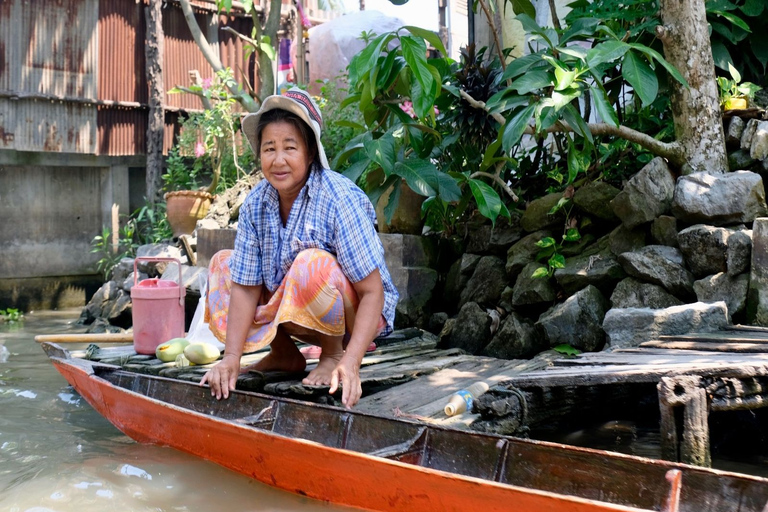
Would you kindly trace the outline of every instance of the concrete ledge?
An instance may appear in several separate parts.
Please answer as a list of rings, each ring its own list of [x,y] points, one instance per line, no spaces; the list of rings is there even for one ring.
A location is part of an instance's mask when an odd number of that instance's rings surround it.
[[[33,278],[7,279],[0,279],[0,309],[15,308],[25,312],[36,310],[50,310],[84,306],[90,298],[103,283],[103,277],[99,275],[86,275],[84,276],[68,276]]]

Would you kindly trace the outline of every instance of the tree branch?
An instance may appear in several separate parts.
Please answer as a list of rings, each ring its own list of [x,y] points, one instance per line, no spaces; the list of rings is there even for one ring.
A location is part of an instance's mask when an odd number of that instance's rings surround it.
[[[223,71],[224,67],[219,57],[207,41],[195,19],[192,8],[188,0],[180,0],[180,4],[186,21],[194,40],[200,49],[203,55],[215,72]],[[258,110],[258,106],[255,101],[251,97],[235,87],[229,87],[230,91],[248,112],[254,112]]]
[[[679,142],[668,143],[659,141],[648,135],[633,129],[621,125],[617,127],[604,123],[588,123],[587,127],[593,135],[609,135],[621,138],[637,144],[657,155],[667,159],[675,166],[682,166],[685,162],[683,147]],[[460,89],[460,96],[473,107],[484,110],[501,125],[506,124],[506,120],[500,113],[490,113],[485,103],[475,99],[465,91]],[[561,122],[545,130],[547,133],[566,132],[575,132],[573,128],[565,122]],[[529,126],[525,130],[526,134],[532,135],[536,133],[533,127]]]
[[[485,0],[479,0],[479,3],[486,16],[490,28],[493,35],[497,51],[499,55],[502,70],[506,70],[506,64],[503,53],[501,44],[498,37],[497,28],[493,21],[493,17],[490,12],[487,5]]]

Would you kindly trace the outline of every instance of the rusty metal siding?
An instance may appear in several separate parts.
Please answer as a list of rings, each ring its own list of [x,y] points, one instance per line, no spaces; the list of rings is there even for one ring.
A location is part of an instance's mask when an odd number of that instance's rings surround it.
[[[202,78],[211,77],[213,73],[211,66],[207,63],[192,36],[181,9],[174,5],[168,4],[163,11],[163,28],[165,36],[163,75],[165,89],[169,90],[175,86],[189,86],[189,71],[198,70]],[[201,109],[202,105],[198,98],[190,94],[166,94],[166,106],[187,109]],[[200,27],[204,30],[208,23],[206,14],[198,11],[195,16]]]
[[[133,0],[99,0],[98,23],[99,55],[98,99],[103,100],[131,102],[146,104],[148,100],[148,90],[145,78],[145,55],[144,50],[145,32],[144,5]]]
[[[16,90],[19,81],[20,71],[19,61],[20,61],[21,38],[20,25],[19,21],[20,17],[20,5],[18,0],[0,0],[0,90],[7,91]]]
[[[0,99],[0,117],[3,121],[2,131],[6,140],[11,140],[3,148],[21,151],[79,153],[94,154],[96,150],[96,107],[92,105],[54,101],[17,100]]]
[[[98,153],[102,155],[116,156],[145,154],[146,143],[147,109],[142,109],[117,108],[100,106],[97,111],[98,141]]]
[[[20,58],[15,65],[21,65],[20,81],[14,89],[23,92],[86,98],[97,98],[96,90],[98,35],[96,30],[98,13],[98,0],[26,0],[21,7],[20,26]]]

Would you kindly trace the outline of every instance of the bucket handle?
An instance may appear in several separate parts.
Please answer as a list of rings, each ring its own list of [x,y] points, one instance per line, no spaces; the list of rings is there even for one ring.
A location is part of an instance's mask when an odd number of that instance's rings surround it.
[[[134,260],[134,286],[138,284],[138,275],[137,264],[139,260],[146,261],[158,261],[175,262],[178,266],[178,274],[179,296],[179,301],[180,305],[183,305],[184,297],[182,293],[182,286],[181,277],[182,279],[181,265],[179,260],[175,258],[165,257],[136,257]]]

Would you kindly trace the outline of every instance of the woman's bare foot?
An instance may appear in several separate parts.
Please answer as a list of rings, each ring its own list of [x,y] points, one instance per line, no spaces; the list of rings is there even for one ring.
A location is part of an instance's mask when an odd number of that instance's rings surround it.
[[[315,369],[310,372],[307,377],[303,379],[302,383],[306,385],[324,386],[329,386],[331,383],[331,375],[344,354],[342,350],[332,353],[324,348],[323,349],[319,361]]]
[[[279,327],[275,338],[270,345],[270,351],[264,358],[257,362],[242,369],[243,372],[252,371],[273,371],[296,372],[303,372],[306,367],[306,360],[290,337]]]

